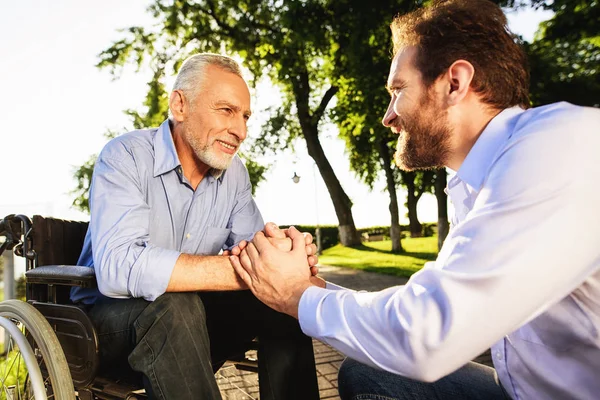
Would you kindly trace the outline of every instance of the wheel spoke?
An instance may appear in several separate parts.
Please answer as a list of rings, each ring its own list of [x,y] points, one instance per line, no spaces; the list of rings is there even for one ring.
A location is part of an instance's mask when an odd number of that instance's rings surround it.
[[[17,357],[18,359],[16,374],[16,383],[18,399],[21,400],[21,394],[20,378],[21,358],[22,358],[21,355],[20,350]],[[25,389],[23,386],[23,390]]]

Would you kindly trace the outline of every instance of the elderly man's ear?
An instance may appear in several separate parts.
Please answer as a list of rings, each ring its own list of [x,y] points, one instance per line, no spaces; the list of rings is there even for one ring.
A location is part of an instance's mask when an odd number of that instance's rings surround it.
[[[187,99],[181,90],[174,90],[170,96],[169,102],[169,106],[171,113],[173,119],[178,122],[183,122],[187,113],[189,108],[189,104]]]

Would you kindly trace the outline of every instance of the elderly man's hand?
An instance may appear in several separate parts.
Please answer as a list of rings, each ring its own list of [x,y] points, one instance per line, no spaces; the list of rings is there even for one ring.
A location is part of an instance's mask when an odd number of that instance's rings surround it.
[[[292,247],[292,241],[287,234],[287,229],[285,230],[280,229],[276,224],[270,222],[265,224],[264,235],[274,247],[282,251],[290,251]],[[313,241],[313,237],[309,232],[304,232],[305,248],[307,259],[312,275],[315,276],[318,274],[318,263],[317,248]],[[227,256],[232,255],[239,256],[243,250],[247,247],[248,243],[247,241],[241,241],[238,245],[231,249],[230,251],[222,253]]]
[[[321,279],[312,275],[308,268],[308,261],[306,255],[306,243],[303,234],[293,227],[290,227],[286,234],[292,241],[291,251],[282,251],[267,238],[263,232],[258,232],[252,241],[241,251],[239,256],[230,256],[230,260],[235,270],[255,296],[265,304],[278,311],[286,313],[297,318],[299,301],[302,295],[307,288],[313,285],[324,287],[326,283]]]

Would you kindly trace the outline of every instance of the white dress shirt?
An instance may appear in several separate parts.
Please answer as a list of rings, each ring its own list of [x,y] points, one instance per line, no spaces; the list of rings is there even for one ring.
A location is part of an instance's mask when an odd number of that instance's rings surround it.
[[[422,381],[434,381],[456,370],[490,347],[499,379],[513,399],[600,399],[600,208],[600,110],[558,103],[525,111],[519,108],[505,109],[488,124],[447,188],[455,210],[453,226],[436,260],[411,277],[407,284],[371,293],[313,287],[306,290],[300,301],[299,317],[303,332],[327,343],[353,359],[381,369]]]

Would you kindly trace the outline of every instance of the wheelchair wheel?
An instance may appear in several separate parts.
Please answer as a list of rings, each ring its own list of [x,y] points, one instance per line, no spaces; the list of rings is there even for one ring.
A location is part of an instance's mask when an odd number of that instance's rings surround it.
[[[64,353],[52,328],[43,316],[34,307],[27,303],[19,300],[7,300],[0,303],[0,316],[9,319],[27,339],[43,378],[43,387],[49,399],[75,399],[75,393],[68,365]],[[25,376],[25,386],[15,399],[36,399],[33,389],[37,383],[33,380],[35,376],[34,367],[20,376]],[[26,347],[18,347],[16,354],[11,360],[9,365],[27,364],[25,358]],[[10,395],[0,394],[0,399],[11,399]],[[0,366],[0,373],[4,372]]]

